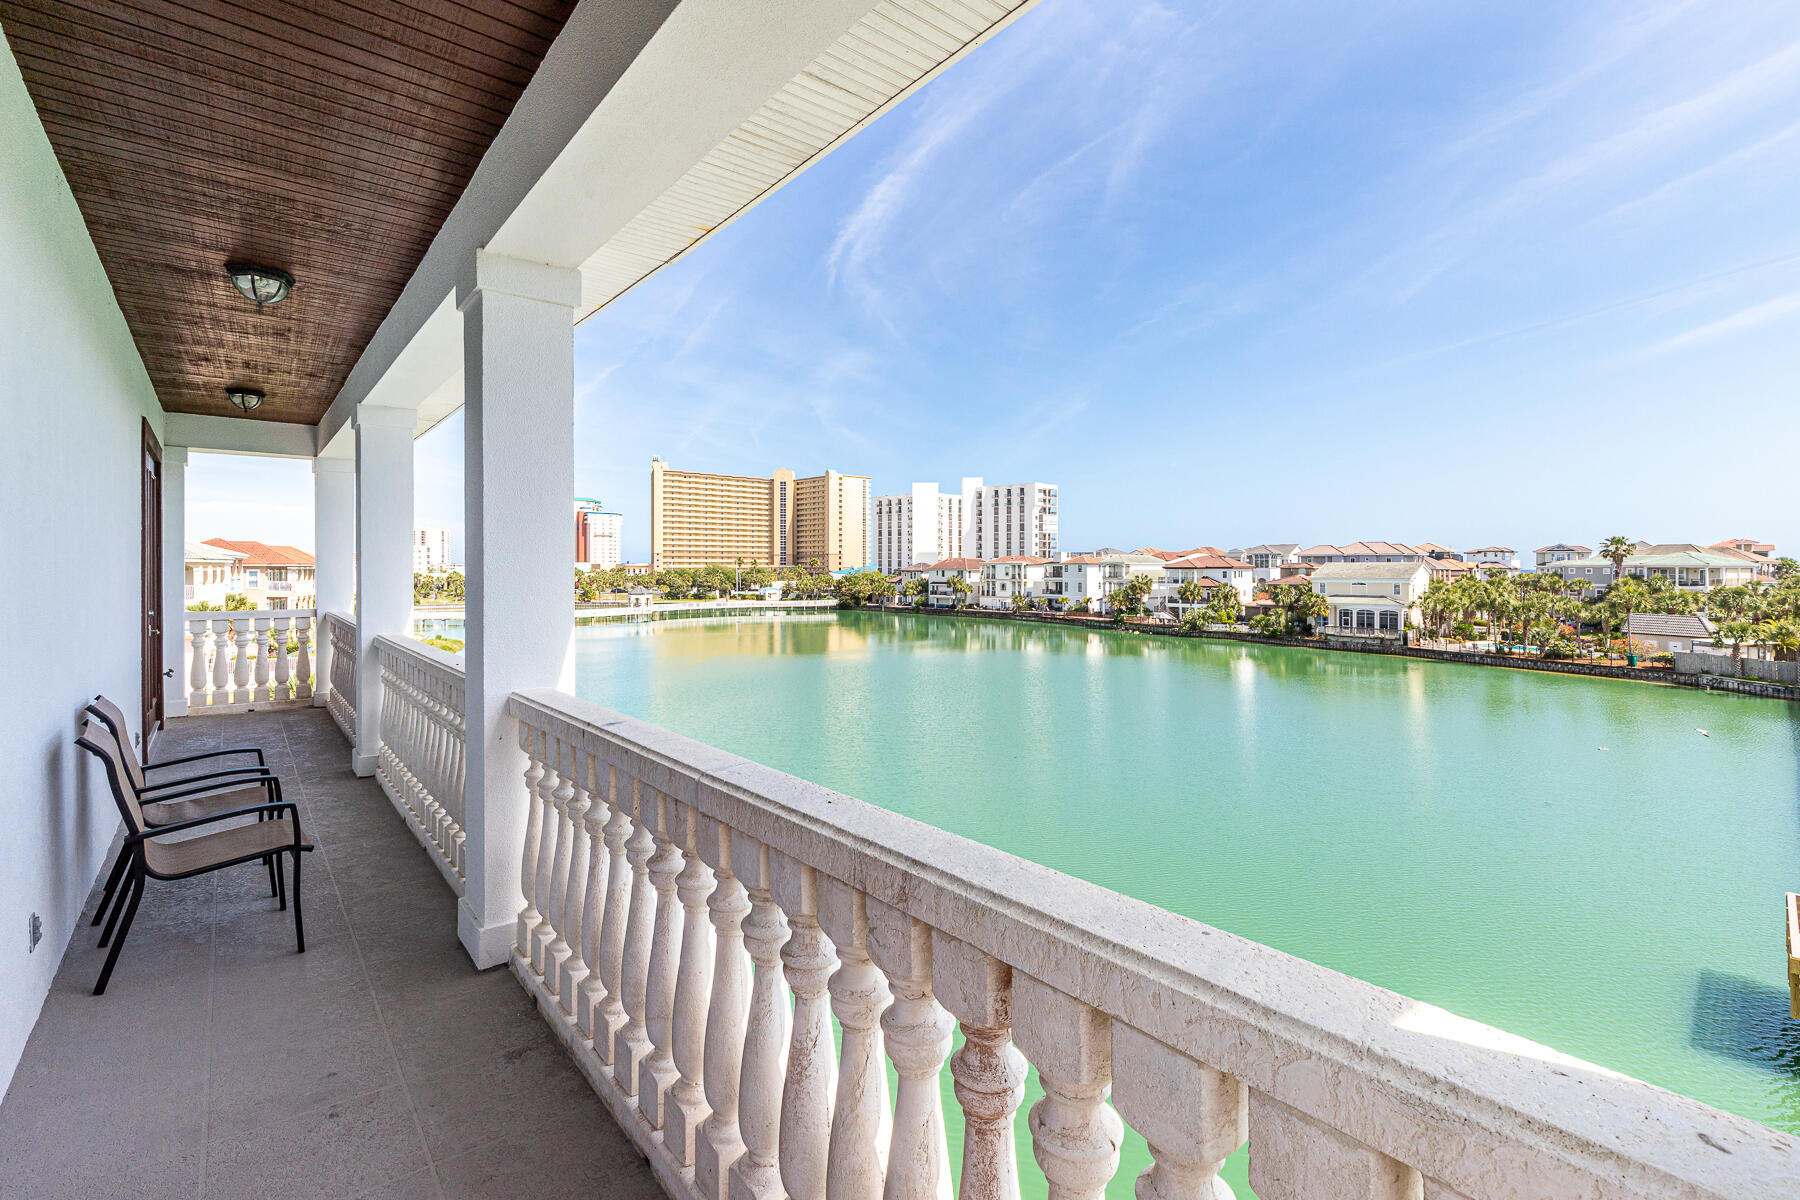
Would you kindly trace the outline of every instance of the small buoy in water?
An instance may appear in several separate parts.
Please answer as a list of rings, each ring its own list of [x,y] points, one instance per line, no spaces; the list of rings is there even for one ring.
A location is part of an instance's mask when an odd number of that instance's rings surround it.
[[[1696,732],[1703,736],[1710,737],[1710,734],[1706,730],[1696,727]]]
[[[1596,748],[1600,751],[1607,751],[1608,749],[1607,747],[1601,746]]]

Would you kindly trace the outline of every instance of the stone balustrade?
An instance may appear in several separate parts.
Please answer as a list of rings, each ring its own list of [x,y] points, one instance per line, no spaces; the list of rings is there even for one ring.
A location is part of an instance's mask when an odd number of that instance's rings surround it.
[[[410,638],[379,637],[372,643],[382,682],[379,749],[375,776],[394,805],[454,889],[461,895],[464,884],[464,673],[460,662],[453,656]]]
[[[329,689],[326,696],[326,708],[343,734],[354,744],[356,735],[356,706],[358,667],[358,652],[355,620],[347,616],[329,611],[321,615],[320,621],[329,649]]]
[[[311,700],[313,685],[312,653],[315,613],[307,609],[268,609],[260,610],[187,612],[184,616],[184,674],[188,711],[229,712]]]
[[[1142,1200],[1228,1199],[1221,1164],[1247,1142],[1250,1181],[1260,1200],[1792,1197],[1800,1194],[1800,1140],[548,689],[511,696],[529,806],[512,969],[616,1118],[678,1200],[947,1200],[952,1190],[941,1074],[948,1066],[963,1130],[959,1200],[1008,1200],[1021,1192],[1015,1140],[1029,1062],[1045,1092],[1024,1117],[1050,1200],[1100,1198],[1114,1179],[1125,1124],[1142,1134],[1154,1160],[1135,1182]]]

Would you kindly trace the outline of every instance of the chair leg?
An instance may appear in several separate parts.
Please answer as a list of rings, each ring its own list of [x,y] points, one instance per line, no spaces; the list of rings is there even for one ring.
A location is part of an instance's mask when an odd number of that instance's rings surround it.
[[[303,921],[301,906],[301,852],[297,850],[293,852],[293,909],[298,953],[305,953],[305,943]]]
[[[99,903],[91,923],[92,926],[98,926],[104,920],[114,895],[124,875],[129,855],[126,847],[122,845],[110,871]]]
[[[94,989],[94,995],[98,996],[104,993],[123,945],[133,922],[143,891],[145,878],[142,873],[133,871],[131,895],[125,908],[123,922],[118,931],[118,936],[113,942],[102,971]]]
[[[278,886],[279,910],[284,911],[288,908],[286,893],[285,880],[286,872],[282,854],[276,854],[271,856],[274,861],[276,878]]]
[[[134,865],[129,867],[126,875],[115,895],[111,910],[98,944],[101,948],[108,946],[112,939],[122,913],[127,906],[128,900],[139,874]]]
[[[275,856],[271,855],[264,859],[265,866],[269,879],[270,893],[272,897],[277,895]]]

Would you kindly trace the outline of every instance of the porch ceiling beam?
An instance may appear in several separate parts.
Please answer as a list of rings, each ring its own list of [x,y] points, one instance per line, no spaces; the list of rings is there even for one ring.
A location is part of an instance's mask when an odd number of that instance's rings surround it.
[[[582,320],[743,213],[1024,12],[1036,0],[938,0],[930,6],[903,0],[796,0],[780,5],[743,4],[740,0],[583,0],[558,37],[462,196],[319,427],[325,443],[364,401],[417,405],[421,432],[461,405],[461,329],[451,294],[478,249],[583,273],[583,295],[574,319]]]
[[[311,459],[318,451],[318,430],[314,425],[171,412],[165,415],[164,444],[205,452]]]

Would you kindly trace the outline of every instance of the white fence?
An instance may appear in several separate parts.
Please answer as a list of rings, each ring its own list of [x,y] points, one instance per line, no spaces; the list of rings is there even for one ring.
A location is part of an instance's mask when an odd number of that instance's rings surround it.
[[[320,618],[329,649],[329,688],[326,698],[326,707],[343,734],[354,744],[356,738],[357,638],[355,621],[349,617],[335,612],[327,612]]]
[[[381,738],[376,774],[385,792],[458,894],[463,891],[464,795],[464,671],[455,657],[415,641],[382,636],[375,639],[374,648],[382,679]]]
[[[184,612],[184,673],[188,711],[229,712],[310,700],[313,686],[312,646],[315,613],[306,609],[267,609],[263,610]]]
[[[1029,1060],[1046,1092],[1029,1114],[1031,1145],[1054,1200],[1099,1200],[1118,1165],[1123,1123],[1145,1136],[1155,1161],[1137,1183],[1139,1197],[1229,1197],[1216,1172],[1247,1140],[1251,1183],[1261,1200],[1349,1196],[1407,1200],[1800,1196],[1800,1140],[567,696],[536,690],[509,700],[527,759],[528,821],[513,970],[670,1194],[683,1200],[924,1200],[951,1194],[939,1076],[948,1061],[964,1123],[961,1200],[1011,1200],[1019,1194],[1013,1132]],[[890,1107],[884,1053],[899,1081]],[[966,1045],[950,1058],[955,1023]]]

